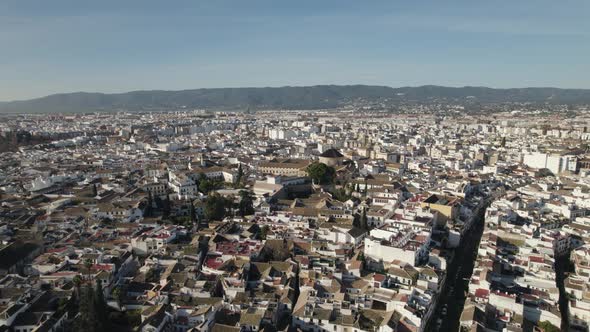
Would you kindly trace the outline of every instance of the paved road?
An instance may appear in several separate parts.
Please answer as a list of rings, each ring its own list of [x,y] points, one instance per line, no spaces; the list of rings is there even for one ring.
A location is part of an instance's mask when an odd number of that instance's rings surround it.
[[[474,209],[474,218],[470,226],[463,234],[460,245],[455,252],[447,267],[446,276],[446,281],[443,288],[440,292],[438,304],[433,314],[425,325],[423,331],[458,331],[460,324],[460,317],[463,310],[470,281],[477,256],[477,251],[485,226],[485,211],[493,201],[505,195],[505,190],[498,188],[492,192],[490,196],[481,201],[479,205]],[[442,324],[438,326],[437,321],[440,317]],[[443,315],[443,308],[446,308],[447,313]]]
[[[556,279],[556,283],[559,289],[559,308],[562,320],[561,321],[561,331],[569,331],[570,326],[569,321],[569,302],[566,290],[565,291],[564,282],[569,262],[569,254],[561,257],[556,257],[555,261]]]
[[[482,200],[474,210],[473,219],[468,228],[463,233],[460,245],[455,251],[447,266],[444,287],[439,291],[437,306],[435,310],[423,327],[422,331],[459,331],[460,317],[463,310],[469,283],[474,267],[478,249],[485,225],[485,212],[491,202],[504,194],[504,191],[494,191],[491,196]],[[436,322],[441,319],[443,323],[439,326]],[[442,313],[446,310],[446,314]]]

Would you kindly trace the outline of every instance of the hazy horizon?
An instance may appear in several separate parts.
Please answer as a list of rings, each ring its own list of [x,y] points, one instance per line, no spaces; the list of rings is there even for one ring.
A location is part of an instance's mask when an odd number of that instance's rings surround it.
[[[590,88],[576,88],[549,86],[533,86],[511,87],[494,87],[479,85],[464,85],[458,86],[433,84],[392,86],[371,84],[356,83],[351,83],[349,84],[317,84],[295,85],[265,86],[237,86],[203,87],[180,89],[166,89],[164,88],[131,90],[125,91],[66,91],[53,93],[46,95],[36,96],[28,98],[9,100],[0,100],[1,103],[6,103],[30,100],[42,98],[54,95],[83,93],[94,94],[122,94],[143,91],[185,91],[205,89],[252,89],[275,88],[282,88],[291,87],[295,88],[300,87],[329,86],[381,86],[395,89],[402,88],[417,88],[427,86],[434,86],[452,88],[487,88],[500,90],[519,89],[525,89],[529,88],[536,89],[550,89],[573,90],[590,90]]]

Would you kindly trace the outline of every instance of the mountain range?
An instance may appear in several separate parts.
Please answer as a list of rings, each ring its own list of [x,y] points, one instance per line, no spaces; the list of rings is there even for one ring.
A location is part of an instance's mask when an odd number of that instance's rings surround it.
[[[419,103],[432,102],[477,102],[482,104],[512,102],[548,103],[559,104],[590,104],[590,89],[527,88],[498,89],[483,87],[450,87],[427,85],[428,86],[394,88],[385,86],[353,85],[319,85],[298,87],[222,88],[210,88],[174,91],[159,90],[139,91],[112,94],[80,92],[55,94],[35,99],[6,102],[0,102],[0,112],[7,113],[72,112],[106,111],[127,110],[131,111],[176,109],[180,108],[197,109],[220,109],[235,110],[251,108],[256,109],[319,109],[336,108],[356,102],[370,103],[375,102],[389,104],[415,102]]]

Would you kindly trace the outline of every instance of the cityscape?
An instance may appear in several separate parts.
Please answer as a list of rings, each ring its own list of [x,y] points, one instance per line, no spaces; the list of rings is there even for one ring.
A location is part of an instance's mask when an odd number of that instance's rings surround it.
[[[84,113],[67,115],[4,115],[1,128],[5,143],[2,155],[0,279],[2,324],[16,331],[54,331],[73,328],[83,314],[94,325],[105,319],[117,330],[166,331],[244,331],[297,329],[305,331],[524,331],[535,326],[568,327],[586,332],[590,318],[590,150],[590,108],[584,105],[566,114],[555,107],[538,112],[536,106],[487,114],[466,114],[460,105],[418,106],[397,112],[366,110],[208,112],[203,110],[160,112]],[[103,309],[75,304],[98,291]]]
[[[590,1],[458,1],[248,0],[127,0],[75,1],[0,0],[0,332],[590,332]]]

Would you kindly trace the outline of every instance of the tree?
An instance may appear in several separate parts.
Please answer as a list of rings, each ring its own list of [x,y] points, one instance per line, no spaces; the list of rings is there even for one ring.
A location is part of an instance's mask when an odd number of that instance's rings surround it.
[[[170,199],[170,197],[167,193],[166,198],[163,202],[162,213],[163,211],[163,215],[166,219],[170,215],[172,207],[172,203]]]
[[[122,286],[118,286],[114,288],[111,294],[111,295],[115,300],[116,301],[119,308],[120,309],[122,305],[122,301],[124,297],[124,293],[121,287]]]
[[[74,331],[85,332],[100,332],[109,331],[109,323],[107,305],[103,293],[101,281],[97,279],[96,287],[94,290],[89,282],[81,292],[79,304],[79,314],[74,323]]]
[[[73,278],[74,287],[75,286],[77,291],[78,291],[79,293],[82,282],[81,276],[77,275]]]
[[[285,238],[284,240],[267,240],[258,258],[258,261],[262,261],[266,262],[271,261],[283,261],[290,257],[290,252],[288,242]]]
[[[52,264],[55,264],[56,265],[61,263],[61,260],[57,257],[52,255],[48,257],[48,262]]]
[[[197,224],[196,215],[196,214],[193,202],[191,201],[190,200],[189,210],[191,225],[191,227]]]
[[[262,240],[266,240],[268,234],[269,228],[269,226],[268,225],[264,225],[260,230],[260,239]]]
[[[97,325],[94,307],[94,294],[90,285],[86,285],[83,289],[80,297],[79,308],[79,314],[75,321],[74,328],[75,331],[84,332],[88,331],[92,332],[97,331]]]
[[[153,210],[153,205],[152,207],[153,201],[152,191],[148,191],[148,200],[147,205],[145,211],[145,216],[149,217],[152,216]]]
[[[84,266],[86,270],[87,278],[89,280],[90,280],[91,268],[93,264],[91,260],[90,259],[86,259],[85,261],[84,259]]]
[[[221,188],[223,184],[223,182],[219,180],[213,179],[209,179],[205,174],[201,173],[199,179],[198,188],[202,193],[207,194],[211,191]]]
[[[76,301],[80,298],[81,292],[82,278],[78,275],[77,275],[72,279],[75,288],[74,289],[74,294],[73,296],[75,297]]]
[[[191,204],[193,207],[194,211],[195,221],[193,225],[198,233],[199,229],[200,231],[201,223],[201,214],[196,212],[195,205],[195,201],[192,201]],[[201,203],[200,200],[199,203]]]
[[[316,183],[320,185],[323,184],[330,184],[333,182],[335,175],[335,169],[323,163],[315,162],[311,164],[306,168],[307,175]]]
[[[154,282],[156,278],[156,272],[154,268],[152,267],[148,269],[145,274],[145,281],[148,282]]]
[[[155,205],[158,209],[162,209],[163,207],[163,202],[160,197],[156,195],[154,198],[154,201]]]
[[[254,198],[252,193],[250,191],[246,190],[242,190],[238,193],[240,194],[240,200],[238,206],[239,213],[241,217],[254,214],[255,211],[253,205]]]
[[[334,198],[342,202],[344,202],[350,199],[351,197],[352,196],[347,193],[345,188],[339,188],[341,189],[334,190],[333,195]]]
[[[71,302],[70,302],[72,298],[63,297],[58,299],[58,306],[56,311],[59,313],[64,313],[67,309]]]
[[[131,310],[133,311],[128,311],[126,312],[127,320],[128,325],[133,326],[139,326],[141,323],[141,311],[139,310]]]
[[[361,227],[359,228],[366,229],[364,230],[368,229],[367,217],[366,213],[366,209],[364,208],[361,215],[360,224]]]
[[[240,187],[243,175],[243,171],[241,163],[240,163],[238,167],[235,183],[234,182],[235,187]]]
[[[108,317],[107,304],[104,298],[104,292],[102,287],[102,283],[100,279],[97,279],[96,286],[94,296],[94,305],[95,313],[99,326],[99,331],[104,331],[108,330],[108,321],[109,323]]]
[[[361,219],[359,214],[355,214],[354,216],[353,223],[353,227],[360,228],[362,228],[361,223]]]
[[[82,291],[79,304],[79,314],[74,323],[74,331],[81,332],[100,332],[109,331],[109,322],[106,303],[103,296],[101,283],[98,280],[95,291],[89,282]]]
[[[205,210],[204,208],[205,217],[209,220],[221,220],[225,217],[227,212],[226,209],[231,202],[222,196],[217,194],[213,194],[208,196],[205,201]]]
[[[560,328],[559,328],[548,321],[543,321],[539,323],[539,327],[543,329],[546,332],[559,332],[560,330]]]

